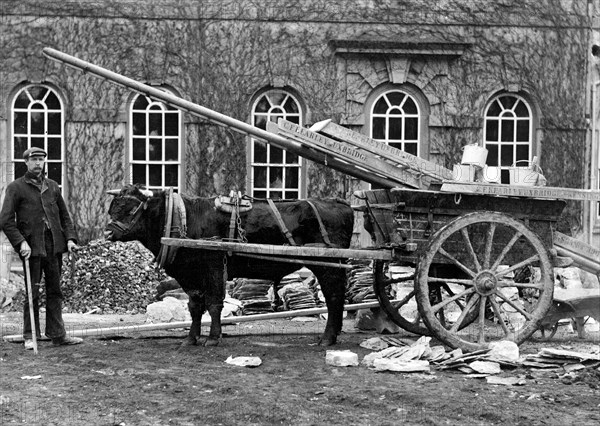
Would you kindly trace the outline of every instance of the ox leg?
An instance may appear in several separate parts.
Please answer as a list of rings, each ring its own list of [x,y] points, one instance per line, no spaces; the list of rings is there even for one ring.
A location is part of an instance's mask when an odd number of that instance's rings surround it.
[[[217,346],[220,340],[222,332],[221,325],[221,314],[223,307],[222,301],[219,302],[215,301],[209,301],[208,311],[211,317],[211,323],[210,332],[208,337],[205,342],[205,346]]]
[[[346,280],[346,276],[344,270],[335,268],[317,269],[315,268],[314,272],[321,286],[321,289],[325,298],[328,312],[328,318],[324,332],[318,344],[329,346],[335,344],[337,340],[337,336],[341,333],[343,322],[343,314]]]
[[[218,346],[222,334],[221,319],[221,314],[223,307],[223,303],[225,296],[225,289],[224,268],[222,258],[218,257],[211,264],[208,271],[208,290],[206,298],[208,311],[211,318],[211,323],[209,335],[205,342],[205,346]]]
[[[201,334],[201,320],[202,316],[206,310],[205,296],[198,293],[188,293],[189,297],[188,308],[192,319],[192,323],[188,335],[182,344],[184,346],[189,346],[198,344]]]

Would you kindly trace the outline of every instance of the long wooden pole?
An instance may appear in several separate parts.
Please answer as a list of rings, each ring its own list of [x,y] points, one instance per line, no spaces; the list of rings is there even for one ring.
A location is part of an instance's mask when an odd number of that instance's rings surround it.
[[[161,330],[184,328],[188,328],[192,325],[190,321],[183,321],[181,322],[176,322],[127,326],[75,330],[68,333],[71,337],[96,337],[120,335],[130,332],[139,332]],[[221,323],[224,325],[263,320],[314,315],[322,313],[327,313],[327,308],[310,308],[306,309],[242,316],[233,316],[222,318]],[[363,303],[346,305],[344,308],[345,311],[380,307],[379,302],[367,302]],[[9,342],[18,342],[22,340],[22,335],[3,336],[3,340]],[[201,325],[210,325],[210,321],[202,321]]]
[[[168,238],[162,237],[160,243],[168,246],[183,247],[209,250],[220,251],[229,251],[262,255],[267,254],[271,256],[288,256],[298,258],[302,257],[323,258],[340,258],[344,259],[353,258],[367,259],[392,260],[393,256],[392,250],[388,249],[366,250],[368,249],[350,249],[323,247],[303,246],[286,246],[266,244],[254,244],[233,242],[214,240],[192,239]]]
[[[355,167],[339,160],[330,154],[328,154],[304,147],[300,144],[246,123],[184,99],[124,76],[51,48],[43,48],[43,54],[52,60],[66,64],[74,68],[145,95],[153,99],[158,100],[219,125],[224,126],[238,132],[269,143],[318,163],[323,164],[349,175],[373,184],[377,184],[387,188],[398,186],[393,181],[373,174]]]
[[[570,257],[573,261],[576,266],[588,272],[596,275],[600,275],[600,264],[588,259],[573,251],[563,248],[564,247],[555,246],[557,253],[562,256]]]
[[[36,328],[33,302],[32,289],[30,266],[29,259],[24,259],[25,266],[26,278],[26,282],[28,297],[29,311],[31,327],[33,346],[34,354],[38,355],[37,338],[37,332]]]
[[[355,267],[353,265],[338,263],[317,261],[311,260],[307,260],[288,258],[281,257],[277,258],[270,256],[266,256],[254,254],[242,253],[237,252],[233,255],[251,258],[265,260],[281,262],[286,263],[290,263],[308,265],[322,266],[335,268],[348,269],[352,269]]]

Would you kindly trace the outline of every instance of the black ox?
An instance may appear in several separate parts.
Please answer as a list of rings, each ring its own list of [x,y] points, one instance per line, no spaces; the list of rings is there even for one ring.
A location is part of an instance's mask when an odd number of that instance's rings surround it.
[[[200,342],[202,315],[207,309],[211,317],[210,333],[204,345],[217,345],[221,335],[221,313],[225,294],[224,271],[225,263],[228,278],[239,277],[269,279],[277,283],[286,275],[298,269],[302,265],[247,258],[216,251],[192,248],[179,248],[172,262],[164,266],[166,273],[177,280],[189,297],[189,309],[192,319],[192,325],[184,344],[193,345]],[[156,256],[159,254],[166,217],[165,191],[155,193],[130,185],[121,189],[112,202],[109,209],[110,223],[106,226],[105,237],[113,241],[127,241],[138,240]],[[228,238],[231,215],[215,209],[215,198],[203,198],[182,195],[187,215],[187,238],[196,239],[216,237]],[[309,266],[318,279],[326,301],[328,317],[325,329],[320,341],[324,345],[336,344],[337,335],[341,332],[346,278],[344,269],[325,266],[314,266]],[[292,201],[278,201],[276,205],[286,226],[298,245],[324,243],[316,214],[305,200]],[[241,226],[249,243],[284,245],[289,244],[271,211],[268,202],[255,200],[250,211],[240,214]],[[349,248],[353,229],[353,211],[345,201],[332,199],[312,199],[327,232],[331,245],[342,248]]]

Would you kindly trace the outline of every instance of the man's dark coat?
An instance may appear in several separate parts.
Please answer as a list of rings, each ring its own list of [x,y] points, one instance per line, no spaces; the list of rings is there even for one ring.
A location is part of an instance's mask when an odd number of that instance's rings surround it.
[[[57,183],[50,179],[43,179],[41,186],[28,177],[24,176],[17,179],[8,185],[0,214],[0,227],[18,253],[21,244],[25,239],[31,248],[31,256],[45,256],[67,252],[67,240],[77,241],[77,236],[71,219]],[[46,254],[44,238],[46,226],[46,221],[52,232],[54,243],[54,253]]]

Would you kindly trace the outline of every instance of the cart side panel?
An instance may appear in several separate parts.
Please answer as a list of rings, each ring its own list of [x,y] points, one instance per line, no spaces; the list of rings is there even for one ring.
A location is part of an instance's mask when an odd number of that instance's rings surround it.
[[[376,244],[380,246],[405,242],[417,242],[417,251],[403,253],[401,249],[397,251],[399,260],[414,262],[426,247],[429,239],[436,231],[460,215],[476,211],[500,212],[514,217],[524,222],[543,242],[548,248],[552,247],[552,230],[564,207],[564,201],[521,198],[512,198],[482,195],[467,195],[403,189],[364,191],[372,205],[371,211],[374,222]],[[504,235],[505,230],[499,227],[492,253],[498,255],[514,235]],[[472,243],[475,251],[483,250],[485,242],[485,226],[479,232],[475,227]],[[464,253],[464,240],[459,236],[446,242],[451,253]],[[519,249],[520,242],[518,240],[510,256],[519,257],[527,254],[528,248]],[[436,258],[436,262],[447,263],[448,259]],[[507,262],[511,264],[511,258],[506,258]]]
[[[390,210],[383,209],[375,206],[384,204],[382,205],[392,206],[392,199],[388,190],[372,190],[370,191],[365,191],[369,205],[373,206],[370,211],[369,215],[373,226],[373,235],[375,238],[375,245],[381,247],[390,243],[390,237],[395,230],[394,217]]]

